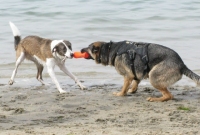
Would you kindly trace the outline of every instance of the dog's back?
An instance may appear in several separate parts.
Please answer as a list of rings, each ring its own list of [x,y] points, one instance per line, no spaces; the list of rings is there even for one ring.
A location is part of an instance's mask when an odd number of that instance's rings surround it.
[[[51,48],[50,43],[51,45],[52,40],[49,39],[45,39],[38,36],[28,36],[23,39],[21,39],[21,34],[18,28],[11,22],[9,22],[11,28],[14,36],[14,47],[16,51],[17,60],[18,58],[21,54],[23,52],[25,54],[25,58],[30,59],[28,60],[33,60],[34,55],[35,56],[41,60],[44,61],[46,61],[46,58],[52,58],[53,56],[51,52]]]
[[[161,45],[155,44],[150,44],[148,48],[149,65],[150,67],[151,68],[156,65],[160,63],[161,62],[167,62],[165,63],[170,65],[172,64],[174,66],[178,66],[180,68],[184,66],[185,65],[184,63],[178,54],[173,50],[167,47]]]
[[[53,57],[51,50],[50,43],[51,45],[52,40],[46,39],[36,36],[28,36],[26,37],[20,42],[18,46],[19,48],[23,48],[24,52],[25,50],[26,56],[28,55],[32,56],[36,56],[41,59],[41,60],[46,61],[46,58],[50,58]],[[28,57],[27,57],[28,59],[30,58]]]

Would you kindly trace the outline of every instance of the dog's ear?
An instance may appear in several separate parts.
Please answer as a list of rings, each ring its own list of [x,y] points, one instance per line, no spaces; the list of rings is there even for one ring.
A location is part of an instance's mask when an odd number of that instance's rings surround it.
[[[70,42],[65,40],[62,42],[66,43],[64,44],[68,46],[67,47],[71,50],[72,50],[72,46]]]
[[[105,42],[104,44],[108,46],[112,45],[113,43],[113,41],[111,39],[110,42]]]

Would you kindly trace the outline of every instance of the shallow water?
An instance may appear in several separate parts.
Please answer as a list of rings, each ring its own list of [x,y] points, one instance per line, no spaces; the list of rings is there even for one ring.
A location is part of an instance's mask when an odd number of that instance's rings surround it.
[[[8,81],[14,68],[15,57],[15,53],[13,45],[13,36],[10,28],[8,22],[12,20],[20,30],[22,37],[29,35],[38,35],[46,38],[59,39],[64,39],[68,40],[72,43],[74,51],[77,51],[95,41],[117,41],[126,40],[148,42],[158,43],[174,49],[178,53],[189,68],[196,71],[200,71],[200,65],[199,61],[200,57],[200,6],[200,2],[196,0],[168,1],[163,1],[157,0],[151,1],[133,0],[135,1],[125,0],[94,0],[96,1],[89,0],[86,2],[82,0],[75,1],[71,0],[59,0],[55,1],[51,0],[9,0],[11,1],[2,0],[0,6],[0,30],[0,44],[1,48],[0,63],[0,84],[7,84]],[[90,85],[102,83],[111,83],[121,84],[123,79],[114,69],[113,67],[105,67],[101,65],[96,65],[92,60],[76,59],[67,60],[66,65],[77,77],[85,81],[85,85]],[[25,85],[40,85],[35,78],[36,70],[35,65],[30,62],[25,61],[26,64],[23,64],[19,69],[17,76],[16,81]],[[56,69],[58,80],[62,83],[72,84],[75,82],[72,81],[57,69]],[[44,70],[44,79],[51,82],[50,78]],[[182,83],[188,82],[188,79],[183,79]]]

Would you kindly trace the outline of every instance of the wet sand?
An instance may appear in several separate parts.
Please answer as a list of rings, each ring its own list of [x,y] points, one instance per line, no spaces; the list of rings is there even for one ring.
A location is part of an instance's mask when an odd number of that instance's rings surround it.
[[[139,86],[138,91],[125,97],[114,97],[111,92],[120,91],[121,85],[111,84],[94,85],[89,86],[87,90],[82,91],[76,86],[71,88],[71,92],[64,94],[58,94],[58,92],[52,84],[45,86],[31,86],[21,87],[18,85],[9,86],[4,84],[0,84],[1,93],[0,94],[0,134],[5,135],[54,135],[120,135],[124,134],[129,135],[161,135],[181,135],[185,134],[194,135],[200,134],[200,116],[199,118],[200,110],[200,89],[192,86],[184,86],[176,85],[171,87],[171,91],[175,98],[174,100],[163,102],[149,102],[145,99],[150,96],[160,96],[161,94],[151,86]]]
[[[56,75],[62,87],[66,90],[71,90],[66,94],[59,94],[57,90],[45,70],[43,76],[45,82],[50,82],[49,86],[41,86],[35,78],[37,71],[35,66],[31,61],[29,65],[27,61],[20,66],[13,86],[8,86],[7,83],[13,71],[15,63],[15,51],[13,45],[14,39],[10,28],[8,22],[11,21],[16,24],[22,34],[22,38],[29,35],[37,35],[45,38],[56,39],[64,39],[69,40],[72,44],[73,51],[78,51],[95,41],[103,41],[108,42],[111,40],[115,42],[126,40],[141,42],[157,43],[168,47],[176,51],[191,70],[198,69],[198,75],[200,75],[199,61],[200,57],[200,40],[199,36],[200,22],[199,12],[200,12],[199,4],[195,1],[146,1],[142,0],[134,1],[105,1],[100,0],[96,1],[70,1],[64,2],[24,0],[12,0],[8,1],[1,0],[1,20],[0,43],[2,47],[0,58],[0,135],[76,135],[138,135],[157,135],[173,135],[178,134],[183,135],[188,134],[195,135],[200,135],[200,90],[183,79],[183,83],[178,83],[170,90],[176,99],[167,102],[159,103],[145,101],[148,96],[159,96],[160,93],[149,85],[140,85],[137,93],[124,97],[114,97],[111,92],[119,91],[122,87],[123,77],[117,74],[114,68],[105,67],[100,65],[96,65],[94,61],[77,59],[67,60],[66,65],[71,72],[75,73],[77,77],[85,81],[84,84],[88,86],[88,90],[82,91],[76,86],[72,80],[67,77],[59,70]]]

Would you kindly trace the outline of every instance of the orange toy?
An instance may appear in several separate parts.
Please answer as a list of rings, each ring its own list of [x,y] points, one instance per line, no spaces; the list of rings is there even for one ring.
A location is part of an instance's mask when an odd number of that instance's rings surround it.
[[[74,52],[73,57],[76,58],[88,58],[89,56],[90,55],[86,52],[83,53],[79,52]]]

